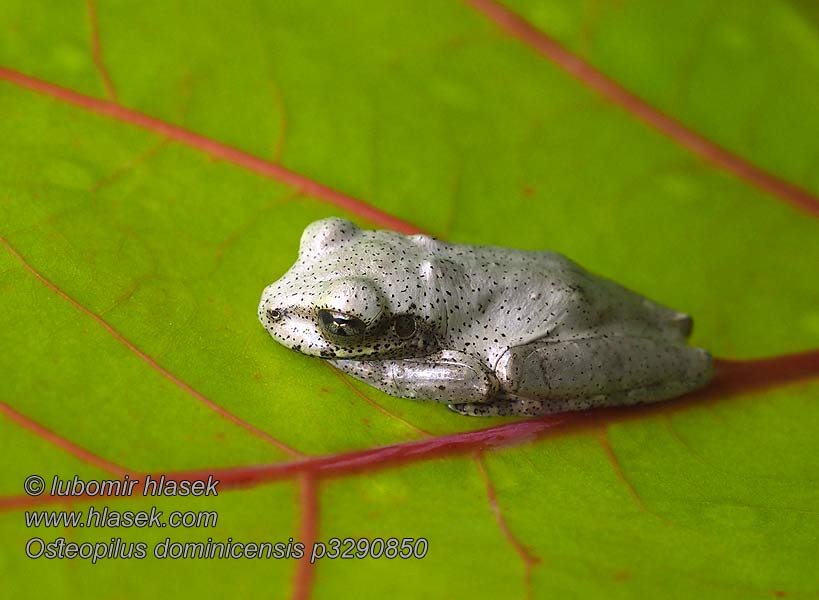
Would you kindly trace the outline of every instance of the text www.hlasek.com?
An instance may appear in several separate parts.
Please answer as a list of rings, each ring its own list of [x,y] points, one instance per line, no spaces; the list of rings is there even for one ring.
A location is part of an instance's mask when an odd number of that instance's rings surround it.
[[[104,528],[145,528],[158,527],[187,528],[216,527],[218,520],[218,514],[214,511],[174,511],[169,514],[167,519],[163,519],[164,512],[152,507],[146,511],[119,511],[111,510],[105,507],[99,510],[92,506],[86,511],[25,511],[25,527],[81,527]]]

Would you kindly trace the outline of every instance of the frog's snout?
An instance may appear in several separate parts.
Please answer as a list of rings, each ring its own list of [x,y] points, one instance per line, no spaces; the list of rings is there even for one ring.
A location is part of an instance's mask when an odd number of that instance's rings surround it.
[[[288,348],[305,354],[319,356],[321,352],[327,348],[327,343],[322,339],[310,314],[299,307],[280,304],[275,297],[261,300],[258,311],[258,316],[261,323],[270,336],[276,341]]]

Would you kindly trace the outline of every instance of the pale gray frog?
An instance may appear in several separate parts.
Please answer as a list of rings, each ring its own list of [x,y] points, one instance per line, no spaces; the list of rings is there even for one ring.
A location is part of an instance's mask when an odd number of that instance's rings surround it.
[[[258,309],[259,320],[276,341],[303,354],[329,359],[334,366],[393,396],[446,403],[453,412],[476,416],[531,416],[601,406],[627,405],[668,399],[705,385],[712,376],[712,358],[706,350],[685,344],[693,325],[690,317],[649,300],[605,278],[593,275],[559,253],[446,243],[425,235],[406,236],[388,231],[362,230],[345,219],[329,218],[311,223],[302,234],[297,262],[277,281],[265,288]]]

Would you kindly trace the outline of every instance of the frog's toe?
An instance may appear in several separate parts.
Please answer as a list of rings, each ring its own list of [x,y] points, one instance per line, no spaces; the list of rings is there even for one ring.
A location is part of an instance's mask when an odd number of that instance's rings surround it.
[[[490,417],[495,416],[505,416],[501,408],[497,403],[491,402],[489,403],[474,403],[452,404],[448,404],[447,408],[452,411],[462,415],[469,416]]]
[[[565,404],[551,400],[538,400],[515,398],[509,398],[495,400],[485,403],[448,404],[447,407],[454,412],[468,416],[488,417],[505,416],[533,417],[570,410]]]
[[[448,408],[454,412],[467,416],[487,417],[504,416],[531,416],[536,413],[522,412],[519,401],[504,399],[499,399],[488,402],[477,403],[447,404]]]

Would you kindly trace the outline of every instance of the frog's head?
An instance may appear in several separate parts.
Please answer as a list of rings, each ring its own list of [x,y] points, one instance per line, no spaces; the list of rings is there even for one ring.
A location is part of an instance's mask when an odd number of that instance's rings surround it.
[[[390,273],[404,273],[402,283],[385,273],[386,266],[407,261],[406,256],[399,260],[392,255],[400,253],[389,243],[404,237],[386,232],[362,231],[349,221],[333,218],[315,222],[308,226],[302,236],[298,260],[282,278],[265,288],[258,309],[259,320],[273,338],[287,347],[308,355],[326,358],[354,358],[371,359],[422,356],[438,350],[433,328],[406,295],[396,300],[396,286],[410,281],[404,264]],[[403,285],[405,294],[410,286]]]

